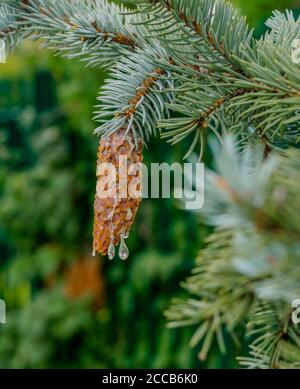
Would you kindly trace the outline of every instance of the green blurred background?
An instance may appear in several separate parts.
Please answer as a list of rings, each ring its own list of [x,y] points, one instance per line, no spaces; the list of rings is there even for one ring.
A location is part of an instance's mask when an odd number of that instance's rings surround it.
[[[163,314],[172,297],[182,294],[179,284],[191,270],[195,258],[209,229],[199,223],[196,216],[178,209],[176,202],[171,200],[144,200],[128,242],[131,252],[128,262],[109,262],[104,258],[91,257],[91,245],[97,139],[92,133],[95,126],[91,118],[98,91],[106,75],[97,69],[85,69],[81,62],[64,60],[54,56],[52,52],[39,50],[35,44],[27,42],[10,57],[5,65],[0,64],[0,298],[7,302],[7,324],[0,326],[0,368],[209,368],[236,368],[235,356],[241,349],[229,350],[229,355],[221,356],[216,347],[206,363],[199,363],[196,352],[187,347],[193,329],[168,330]],[[273,9],[297,8],[298,2],[291,0],[234,0],[248,17],[258,36],[264,31],[264,21]],[[172,162],[180,160],[185,145],[174,148],[155,138],[145,152],[145,162]]]

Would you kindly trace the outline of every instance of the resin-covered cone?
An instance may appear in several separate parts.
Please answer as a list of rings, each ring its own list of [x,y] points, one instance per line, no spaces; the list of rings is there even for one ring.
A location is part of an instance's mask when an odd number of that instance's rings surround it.
[[[101,139],[98,152],[97,169],[97,187],[94,208],[94,223],[93,244],[94,252],[106,255],[111,242],[115,245],[119,244],[122,234],[128,235],[130,229],[141,201],[141,183],[142,177],[140,164],[142,161],[142,142],[139,143],[137,148],[132,134],[125,135],[125,130],[122,129],[110,135]]]

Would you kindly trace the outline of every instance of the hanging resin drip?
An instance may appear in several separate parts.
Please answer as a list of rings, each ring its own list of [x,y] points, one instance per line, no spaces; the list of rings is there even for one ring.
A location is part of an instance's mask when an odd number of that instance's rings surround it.
[[[121,236],[121,241],[119,249],[119,256],[121,260],[127,260],[129,256],[129,251],[124,240],[128,238],[128,234],[126,233],[122,233]]]
[[[97,256],[96,255],[96,251],[94,247],[92,254],[93,257]]]
[[[109,260],[113,260],[115,256],[115,247],[113,242],[114,240],[112,236],[108,250],[108,256]]]

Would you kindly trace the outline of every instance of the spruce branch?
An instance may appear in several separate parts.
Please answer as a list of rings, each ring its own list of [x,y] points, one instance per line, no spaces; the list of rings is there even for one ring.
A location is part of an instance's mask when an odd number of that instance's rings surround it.
[[[279,47],[283,45],[290,47],[291,42],[295,39],[299,38],[300,30],[300,19],[296,20],[294,16],[292,11],[287,10],[284,14],[278,11],[274,11],[271,17],[266,21],[266,25],[270,30],[265,34],[264,40],[270,40],[274,44]]]
[[[210,60],[217,60],[220,68],[232,67],[231,70],[239,74],[241,70],[238,63],[233,55],[235,54],[239,57],[241,54],[241,45],[250,42],[252,38],[252,33],[247,26],[246,19],[238,14],[231,4],[220,0],[147,0],[138,0],[139,12],[151,15],[151,19],[147,21],[147,26],[154,24],[153,32],[157,31],[155,27],[158,19],[166,23],[169,28],[165,27],[162,32],[158,31],[157,37],[162,37],[164,42],[171,42],[173,47],[178,40],[182,45],[182,40],[188,45],[198,52],[203,54],[203,61]],[[182,31],[174,36],[172,32],[174,25]]]
[[[299,150],[289,150],[280,155],[273,153],[265,160],[262,145],[248,146],[243,149],[230,137],[225,137],[222,150],[213,145],[216,160],[216,172],[210,172],[206,175],[205,190],[205,207],[199,212],[207,223],[215,227],[216,231],[209,239],[205,248],[201,251],[192,275],[183,285],[190,297],[185,300],[174,300],[172,306],[166,313],[171,327],[185,325],[198,325],[191,345],[196,346],[201,343],[200,357],[206,356],[208,351],[206,337],[211,335],[211,326],[214,336],[219,332],[231,334],[245,321],[253,322],[253,306],[263,302],[270,305],[277,304],[281,307],[278,312],[290,311],[292,301],[300,295],[300,244],[299,213],[295,214],[295,209],[300,209],[298,196],[299,168]],[[272,367],[278,360],[285,332],[279,340],[280,331],[275,329],[272,333],[281,345],[277,347],[272,343],[274,354],[269,347],[269,334],[264,341],[254,333],[256,339],[252,345],[251,358],[246,360],[249,366],[263,367],[267,357],[274,361],[267,366]],[[284,322],[292,334],[292,343],[298,344],[300,340],[298,332],[294,328],[290,320]],[[262,313],[261,326],[268,326],[267,314]],[[218,315],[218,326],[212,324],[211,320],[214,313]],[[288,353],[291,347],[290,341],[283,348]],[[194,183],[201,189],[201,183]],[[299,359],[292,365],[297,366]]]
[[[16,18],[16,22],[13,27],[18,34],[23,35],[30,36],[35,39],[43,39],[45,47],[53,49],[67,58],[79,58],[86,62],[91,66],[107,66],[120,57],[124,49],[133,51],[138,43],[135,40],[134,29],[131,25],[131,17],[123,15],[125,8],[116,5],[105,0],[87,1],[72,0],[67,2],[63,2],[56,0],[29,0],[27,1],[14,2],[13,7]]]
[[[124,99],[122,108],[117,101],[107,100],[102,113],[96,112],[98,118],[110,116],[109,127],[100,127],[97,133],[107,134],[129,125],[135,121],[134,132],[146,141],[157,126],[169,130],[162,136],[169,137],[171,143],[179,142],[187,136],[194,136],[186,157],[192,153],[196,145],[200,143],[200,157],[203,152],[208,132],[212,132],[220,139],[227,132],[239,133],[243,139],[249,139],[249,129],[255,129],[253,138],[266,144],[266,149],[297,143],[299,136],[299,108],[300,104],[299,75],[295,70],[296,65],[288,59],[286,42],[279,38],[278,29],[280,24],[289,26],[289,39],[297,34],[299,21],[292,20],[291,14],[281,17],[277,14],[268,23],[274,29],[261,40],[255,42],[245,20],[230,4],[221,0],[173,0],[137,1],[137,12],[129,12],[126,8],[118,7],[103,0],[72,0],[66,3],[55,0],[30,0],[11,3],[18,20],[10,28],[18,28],[18,36],[28,35],[45,40],[45,45],[70,58],[78,57],[92,66],[106,66],[138,53],[140,60],[151,64],[151,69],[146,65],[149,73],[142,70],[143,76],[139,81],[141,89],[156,67],[161,69],[168,82],[160,83],[166,90],[162,90],[159,98],[148,92],[150,103],[144,111],[144,102],[139,110],[132,107],[136,113],[127,120],[124,114],[134,100],[136,92],[130,91]],[[178,112],[183,118],[167,121],[162,112]],[[139,87],[133,83],[127,88]],[[124,90],[124,80],[119,82]],[[129,69],[136,72],[137,66]],[[119,92],[113,94],[117,100]],[[172,99],[168,98],[171,89]],[[116,90],[116,81],[112,88]],[[149,120],[145,120],[145,112]],[[117,76],[121,76],[121,69]]]
[[[267,148],[297,142],[297,136],[290,138],[290,126],[293,125],[299,128],[299,73],[291,60],[290,49],[284,41],[270,39],[271,34],[258,41],[253,39],[244,19],[226,2],[219,0],[214,1],[196,0],[192,1],[178,0],[169,0],[146,1],[140,0],[138,11],[144,14],[150,14],[147,27],[163,44],[170,53],[172,60],[159,66],[171,68],[179,87],[175,92],[178,97],[170,109],[178,113],[191,112],[190,121],[184,119],[174,129],[174,121],[160,123],[160,127],[169,129],[172,144],[195,132],[195,137],[187,156],[191,152],[200,135],[207,131],[207,126],[212,123],[210,129],[218,135],[221,129],[227,128],[227,132],[243,133],[243,137],[247,137],[247,127],[256,128],[257,138],[264,142]],[[292,37],[297,35],[299,22],[289,16],[290,28],[293,32]],[[235,117],[232,128],[222,120],[228,116]],[[224,96],[225,105],[218,111],[214,109],[214,105],[218,106]],[[206,98],[208,89],[214,96],[209,105]],[[201,120],[206,109],[212,121]],[[200,114],[199,126],[194,126],[196,111]],[[160,29],[156,28],[159,17],[165,25]],[[231,95],[238,94],[228,105]],[[192,110],[181,106],[194,106]],[[182,33],[173,33],[181,28]],[[180,124],[185,125],[180,132]],[[239,90],[246,90],[240,95]],[[188,91],[183,98],[184,90]],[[187,46],[181,46],[183,41]]]
[[[173,102],[173,83],[169,73],[158,67],[156,67],[150,55],[146,57],[143,51],[139,50],[129,57],[125,57],[117,63],[111,74],[112,78],[108,79],[106,84],[102,89],[98,99],[102,102],[98,107],[95,119],[103,124],[97,128],[96,133],[106,136],[122,128],[126,128],[126,133],[132,131],[135,137],[136,143],[139,138],[148,141],[149,137],[156,130],[158,121],[168,116],[167,103]],[[159,44],[155,50],[155,55],[164,55],[163,51],[159,52]]]
[[[241,365],[250,369],[258,368],[263,369],[300,368],[300,353],[299,349],[300,345],[300,332],[296,325],[291,322],[291,309],[279,303],[275,304],[259,302],[247,326],[247,336],[251,339],[255,338],[250,346],[250,357],[244,357],[238,358]]]
[[[16,46],[20,41],[20,37],[17,31],[17,14],[14,8],[10,7],[8,2],[4,2],[6,3],[0,4],[0,39],[4,39],[8,50],[12,47]]]
[[[235,269],[231,266],[229,260],[232,255],[232,249],[229,242],[232,242],[233,234],[228,230],[213,234],[207,240],[208,245],[201,253],[196,262],[196,266],[191,277],[182,285],[188,292],[190,296],[187,300],[180,300],[174,299],[171,307],[166,313],[170,328],[192,325],[196,327],[195,332],[190,342],[190,347],[197,347],[201,344],[199,355],[201,360],[205,360],[215,339],[220,347],[220,351],[225,354],[228,346],[224,340],[228,334],[234,343],[238,343],[235,332],[241,330],[241,324],[245,319],[251,310],[253,305],[254,299],[249,282],[246,277],[240,276]]]

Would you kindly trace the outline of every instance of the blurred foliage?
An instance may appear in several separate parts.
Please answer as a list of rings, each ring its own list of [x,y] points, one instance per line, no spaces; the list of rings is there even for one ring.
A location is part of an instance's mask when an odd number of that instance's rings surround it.
[[[199,225],[195,216],[178,209],[175,200],[144,200],[128,243],[132,253],[128,262],[109,262],[99,257],[95,268],[91,256],[92,212],[95,184],[95,172],[97,140],[92,134],[94,125],[91,119],[97,93],[105,75],[97,69],[85,69],[81,63],[63,60],[46,51],[39,52],[34,44],[26,42],[0,69],[0,297],[7,302],[7,324],[0,327],[0,368],[115,367],[121,368],[138,367],[156,368],[223,367],[234,367],[236,350],[225,357],[214,355],[204,364],[200,364],[195,353],[187,347],[192,331],[185,329],[180,331],[167,329],[163,311],[169,306],[170,298],[179,293],[179,283],[188,273],[209,229]],[[154,139],[145,154],[145,162],[177,162],[185,145],[173,147]],[[291,6],[291,1],[255,1],[247,2],[235,0],[248,12],[251,23],[255,24],[273,8]]]
[[[103,82],[104,75],[96,70],[86,70],[78,62],[67,62],[53,56],[49,51],[36,56],[36,45],[26,44],[1,68],[0,155],[0,229],[1,263],[0,296],[7,302],[7,324],[0,327],[0,367],[38,368],[43,367],[162,367],[181,366],[190,367],[197,364],[197,357],[191,354],[186,346],[190,333],[179,335],[166,329],[163,314],[171,297],[177,290],[180,279],[189,272],[198,248],[197,223],[195,217],[177,209],[175,204],[165,200],[144,202],[129,243],[132,254],[128,263],[109,262],[98,257],[99,271],[93,271],[91,253],[92,211],[95,188],[95,171],[97,140],[93,135],[92,109],[99,85]],[[177,151],[164,144],[162,150],[154,146],[154,139],[151,154],[146,152],[146,160],[176,160]],[[180,354],[173,354],[174,347],[182,349]],[[193,224],[195,233],[191,233],[189,229]]]
[[[249,21],[252,25],[256,25],[263,19],[267,18],[275,9],[279,10],[292,9],[299,5],[297,0],[254,0],[247,2],[244,0],[233,0],[232,2],[239,6],[242,10],[242,11],[247,17]]]
[[[241,0],[232,0],[232,3],[241,9],[242,14],[247,15],[248,22],[255,28],[255,36],[258,37],[265,31],[265,21],[271,14],[275,10],[285,11],[287,9],[293,9],[297,15],[299,13],[299,0],[253,0],[249,1]]]

